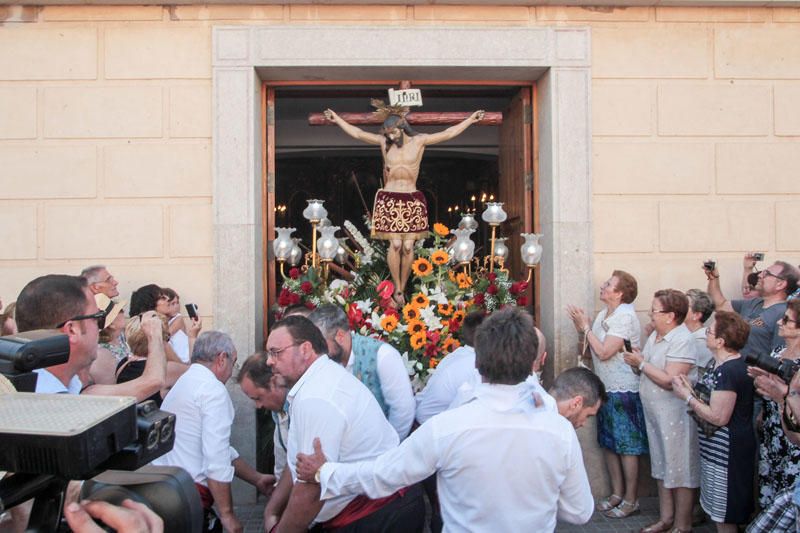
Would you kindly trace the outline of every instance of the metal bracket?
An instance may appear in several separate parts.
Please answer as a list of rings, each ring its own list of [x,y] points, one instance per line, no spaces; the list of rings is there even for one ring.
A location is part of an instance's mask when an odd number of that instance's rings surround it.
[[[274,194],[275,190],[275,174],[272,172],[268,172],[267,175],[267,189],[268,193],[273,194]]]
[[[528,192],[533,190],[533,172],[531,171],[526,171],[524,177],[524,181],[525,191]]]

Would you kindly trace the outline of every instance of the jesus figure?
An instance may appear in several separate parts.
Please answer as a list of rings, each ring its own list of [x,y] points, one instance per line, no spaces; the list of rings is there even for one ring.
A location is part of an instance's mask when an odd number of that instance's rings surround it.
[[[324,110],[325,117],[337,125],[350,136],[366,143],[380,146],[384,164],[383,173],[383,188],[376,193],[372,217],[372,237],[389,241],[387,261],[396,290],[394,298],[398,306],[403,304],[405,288],[414,258],[414,243],[428,234],[428,217],[425,196],[416,187],[421,162],[425,147],[452,139],[483,118],[484,110],[477,111],[461,122],[440,132],[430,134],[416,133],[406,121],[405,112],[392,110],[385,119],[379,134],[367,132],[345,121],[332,110]]]

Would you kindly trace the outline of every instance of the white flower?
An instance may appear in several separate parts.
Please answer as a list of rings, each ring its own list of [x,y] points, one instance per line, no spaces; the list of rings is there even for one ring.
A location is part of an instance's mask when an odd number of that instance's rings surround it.
[[[364,313],[370,313],[371,311],[371,304],[370,300],[359,300],[354,302],[358,309],[362,311]]]
[[[411,376],[415,374],[414,369],[416,361],[410,361],[408,356],[408,352],[404,352],[401,357],[406,368],[408,375]]]
[[[436,287],[428,294],[429,300],[432,302],[443,305],[449,303],[449,301],[446,295],[440,287]]]
[[[428,330],[437,330],[442,328],[442,323],[438,316],[436,316],[433,310],[432,306],[428,306],[420,310],[420,316],[426,325]]]
[[[377,311],[373,311],[371,315],[371,321],[375,330],[379,331],[383,331],[383,329],[381,325],[381,318],[378,312]]]
[[[348,282],[342,279],[336,279],[330,283],[328,287],[330,291],[336,292],[340,292],[344,288],[348,287]]]

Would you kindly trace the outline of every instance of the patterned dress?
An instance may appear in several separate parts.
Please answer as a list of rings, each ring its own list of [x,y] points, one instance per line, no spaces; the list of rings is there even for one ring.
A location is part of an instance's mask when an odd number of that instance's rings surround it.
[[[752,424],[754,391],[752,379],[746,374],[747,366],[743,357],[725,361],[699,379],[708,386],[711,391],[732,391],[736,393],[736,400],[733,412],[727,425],[720,427],[710,438],[698,431],[700,453],[701,487],[700,504],[714,522],[741,524],[748,522],[753,511],[753,478],[755,467],[756,440]]]
[[[768,508],[779,493],[786,489],[794,487],[796,479],[800,473],[800,447],[793,444],[787,439],[782,428],[779,405],[773,401],[765,398],[763,405],[763,420],[760,434],[759,465],[759,503],[762,509]],[[773,350],[771,355],[776,358],[780,357],[785,348]]]

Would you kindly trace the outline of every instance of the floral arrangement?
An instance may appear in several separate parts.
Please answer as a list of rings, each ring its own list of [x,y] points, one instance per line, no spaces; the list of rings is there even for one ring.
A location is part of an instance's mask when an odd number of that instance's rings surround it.
[[[475,311],[489,313],[508,305],[527,305],[527,282],[509,280],[507,271],[487,272],[480,270],[473,272],[455,265],[448,250],[450,229],[436,222],[431,233],[432,241],[427,247],[420,241],[416,247],[410,282],[413,289],[407,304],[396,308],[392,298],[395,288],[389,278],[385,255],[385,244],[380,241],[369,241],[347,220],[345,225],[361,257],[360,265],[352,281],[335,280],[326,285],[314,269],[291,268],[278,296],[276,314],[278,319],[287,306],[302,304],[312,309],[323,303],[341,304],[347,314],[353,331],[383,340],[396,348],[404,358],[415,389],[421,389],[442,358],[460,346],[459,330],[466,315]]]

